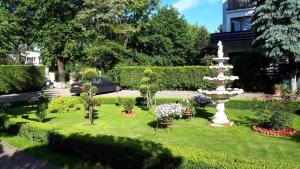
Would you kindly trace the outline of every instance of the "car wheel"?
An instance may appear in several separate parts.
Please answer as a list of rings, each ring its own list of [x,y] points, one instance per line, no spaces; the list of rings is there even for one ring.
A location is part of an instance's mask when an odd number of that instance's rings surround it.
[[[115,92],[119,92],[121,89],[121,87],[120,86],[116,86]]]

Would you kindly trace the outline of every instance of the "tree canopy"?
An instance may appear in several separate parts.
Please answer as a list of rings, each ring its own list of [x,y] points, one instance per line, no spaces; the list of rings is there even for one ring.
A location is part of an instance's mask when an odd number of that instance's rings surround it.
[[[80,62],[85,65],[100,68],[103,72],[111,69],[117,65],[146,65],[163,66],[172,65],[176,66],[181,65],[196,65],[203,64],[202,60],[209,52],[209,32],[203,27],[189,24],[185,19],[175,8],[169,7],[159,7],[160,0],[145,0],[141,1],[131,0],[74,0],[70,1],[60,0],[3,0],[0,4],[0,36],[2,40],[0,47],[0,55],[5,56],[9,54],[22,53],[20,47],[25,47],[28,51],[35,46],[40,49],[43,61],[47,65],[52,69],[58,69],[60,77],[59,80],[64,81],[65,64],[71,64]]]
[[[264,53],[266,57],[273,58],[279,63],[288,63],[290,70],[289,69],[291,80],[292,90],[296,90],[296,63],[294,62],[300,61],[300,8],[300,0],[260,0],[254,15],[253,20],[254,28],[256,35],[254,42],[254,45]]]

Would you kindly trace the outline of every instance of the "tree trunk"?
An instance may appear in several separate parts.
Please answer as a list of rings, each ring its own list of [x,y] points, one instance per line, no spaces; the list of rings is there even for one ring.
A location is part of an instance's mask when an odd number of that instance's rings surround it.
[[[93,107],[91,104],[89,107],[89,115],[90,125],[93,125]],[[90,91],[89,96],[90,94],[89,98],[90,96],[90,102],[92,102],[93,93],[92,92],[92,83],[89,84],[91,84],[90,89]]]
[[[291,88],[292,92],[296,92],[297,90],[297,75],[296,71],[292,72],[291,71],[290,78]]]
[[[58,70],[58,80],[61,82],[65,82],[65,66],[64,68],[65,64],[63,61],[59,60],[57,60]]]
[[[296,92],[297,90],[297,71],[295,59],[292,57],[287,58],[289,59],[290,76],[290,80],[291,90],[292,92]]]

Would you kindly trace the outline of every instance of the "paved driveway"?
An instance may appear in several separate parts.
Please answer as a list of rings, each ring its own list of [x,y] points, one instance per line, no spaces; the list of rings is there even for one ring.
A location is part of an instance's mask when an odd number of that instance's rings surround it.
[[[3,169],[60,169],[60,167],[50,164],[47,162],[40,160],[39,160],[24,152],[20,151],[15,148],[12,148],[4,145],[0,143],[0,168]]]

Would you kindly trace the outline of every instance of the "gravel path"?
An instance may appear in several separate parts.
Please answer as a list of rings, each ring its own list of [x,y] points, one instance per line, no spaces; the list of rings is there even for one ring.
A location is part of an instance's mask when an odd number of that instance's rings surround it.
[[[24,152],[20,151],[15,148],[12,148],[4,145],[0,143],[0,168],[3,169],[60,169],[60,167],[53,165],[50,164],[41,160],[39,160]]]
[[[38,92],[31,92],[27,93],[14,94],[6,95],[1,95],[0,98],[0,104],[13,102],[20,101],[25,101],[29,99],[31,97],[36,97],[38,94]],[[189,98],[199,94],[195,91],[159,91],[156,95],[157,98]],[[107,97],[137,97],[141,96],[139,91],[135,90],[123,90],[119,92],[118,92],[103,94],[102,94],[98,96]],[[266,96],[270,96],[263,93],[244,93],[242,94],[237,96],[230,99],[244,99],[251,100],[255,98],[255,99],[259,99],[261,100],[266,98]],[[69,89],[50,89],[43,91],[48,95],[53,97],[56,96],[69,96],[73,95],[69,92]]]

